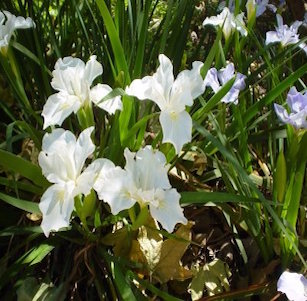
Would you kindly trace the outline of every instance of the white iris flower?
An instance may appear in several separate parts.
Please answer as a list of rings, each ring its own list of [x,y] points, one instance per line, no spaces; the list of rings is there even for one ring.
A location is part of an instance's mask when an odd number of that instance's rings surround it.
[[[159,151],[154,151],[151,146],[147,146],[136,153],[132,153],[126,147],[124,154],[126,161],[125,170],[119,167],[102,170],[95,183],[94,188],[97,192],[100,199],[102,199],[110,205],[112,214],[116,215],[121,211],[129,208],[138,202],[141,208],[149,205],[150,212],[153,218],[160,222],[163,228],[169,232],[173,231],[176,224],[181,223],[186,224],[187,222],[179,203],[180,195],[176,190],[171,187],[167,174],[167,168],[165,156]]]
[[[20,16],[17,17],[9,12],[4,10],[4,12],[0,11],[0,49],[8,47],[11,37],[15,29],[24,29],[32,27],[36,26],[32,19],[28,17],[26,19]]]
[[[94,80],[103,73],[102,65],[96,60],[96,56],[91,56],[89,60],[86,64],[78,58],[66,57],[57,61],[53,73],[53,78],[51,84],[53,88],[59,92],[50,96],[44,106],[42,114],[44,118],[44,129],[51,125],[62,125],[63,122],[72,112],[77,113],[79,109],[87,105],[91,105],[92,102],[110,114],[114,114],[115,110],[122,110],[122,104],[120,95],[102,102],[99,101],[113,90],[111,87],[105,84],[98,84],[92,88],[90,88]]]
[[[279,291],[286,294],[287,298],[292,301],[306,301],[307,299],[307,279],[301,274],[284,271],[281,275],[277,283],[277,291]]]
[[[43,216],[41,226],[47,238],[51,230],[58,230],[69,225],[70,217],[74,208],[74,197],[80,194],[88,195],[95,181],[97,174],[105,164],[114,164],[106,159],[100,159],[95,161],[83,171],[83,167],[87,158],[92,154],[95,148],[90,136],[94,129],[93,126],[82,131],[77,140],[75,136],[69,131],[62,129],[54,129],[51,134],[47,133],[44,135],[42,143],[42,150],[39,155],[38,161],[44,175],[50,183],[54,183],[44,193],[41,199],[39,206]]]
[[[161,111],[159,119],[162,127],[163,135],[163,143],[168,142],[172,143],[175,147],[176,153],[180,152],[184,144],[191,141],[192,129],[192,119],[184,107],[193,105],[193,100],[199,96],[204,92],[205,88],[202,78],[200,74],[201,62],[194,62],[192,70],[185,70],[179,73],[175,81],[173,73],[173,66],[170,60],[164,55],[160,53],[159,58],[160,65],[155,73],[151,76],[147,76],[141,79],[133,80],[130,86],[126,88],[126,93],[136,97],[141,100],[148,99],[152,100],[157,104]]]
[[[247,32],[244,21],[243,22],[244,13],[242,12],[236,16],[232,13],[231,12],[228,7],[225,7],[221,13],[219,15],[206,18],[203,23],[203,26],[209,25],[218,26],[222,28],[225,39],[228,40],[232,33],[236,30],[238,30],[243,36],[247,36]]]

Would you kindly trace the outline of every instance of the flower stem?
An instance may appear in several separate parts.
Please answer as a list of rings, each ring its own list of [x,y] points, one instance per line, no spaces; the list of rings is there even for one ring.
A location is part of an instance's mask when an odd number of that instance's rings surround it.
[[[136,230],[142,226],[143,225],[144,225],[148,218],[149,213],[148,210],[148,206],[146,205],[142,207],[141,210],[136,219],[132,224],[132,230]]]

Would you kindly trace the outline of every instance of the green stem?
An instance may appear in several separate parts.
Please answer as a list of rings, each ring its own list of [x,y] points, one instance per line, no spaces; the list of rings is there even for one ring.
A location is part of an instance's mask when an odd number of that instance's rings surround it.
[[[93,112],[92,108],[91,103],[88,103],[77,112],[77,116],[79,124],[82,130],[83,130],[91,126],[94,126],[95,124]]]
[[[148,207],[146,204],[145,206],[141,208],[141,210],[136,219],[134,223],[132,223],[132,230],[136,230],[142,226],[143,225],[144,225],[148,218],[149,213],[148,211]]]
[[[132,207],[128,210],[129,216],[131,220],[132,224],[135,223],[136,217],[134,206]]]

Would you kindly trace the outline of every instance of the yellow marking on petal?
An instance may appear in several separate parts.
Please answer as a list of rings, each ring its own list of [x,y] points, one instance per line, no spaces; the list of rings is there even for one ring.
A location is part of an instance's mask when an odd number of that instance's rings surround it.
[[[176,121],[178,118],[178,113],[174,111],[172,111],[171,110],[170,115],[171,120]]]
[[[57,197],[59,201],[64,201],[65,195],[65,191],[63,190],[57,192]]]

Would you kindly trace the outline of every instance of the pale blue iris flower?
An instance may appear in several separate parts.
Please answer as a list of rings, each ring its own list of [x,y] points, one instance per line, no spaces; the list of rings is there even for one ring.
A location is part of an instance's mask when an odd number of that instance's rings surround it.
[[[245,88],[245,80],[246,76],[240,73],[235,73],[235,71],[233,63],[229,63],[226,67],[219,70],[218,72],[216,68],[210,68],[205,78],[204,82],[206,86],[210,86],[216,94],[231,78],[232,78],[236,75],[235,81],[233,85],[229,91],[221,100],[222,102],[227,103],[232,103],[237,104],[238,100],[239,92]]]
[[[290,113],[280,105],[275,103],[274,106],[275,111],[279,119],[284,123],[293,125],[296,129],[303,128],[307,128],[307,123],[306,119],[307,115],[307,94],[306,92],[303,94],[297,91],[295,87],[292,87],[289,92],[287,96],[287,103],[290,109]]]
[[[281,43],[281,47],[285,47],[289,45],[298,43],[300,41],[298,32],[298,28],[302,25],[302,21],[296,21],[289,27],[288,25],[284,25],[282,17],[278,14],[276,15],[277,21],[277,26],[275,31],[268,31],[266,34],[266,39],[265,44],[267,45],[273,43]],[[300,43],[299,47],[303,49],[307,55],[307,45],[304,43]]]
[[[281,274],[281,275],[277,283],[277,291],[279,291],[286,294],[287,298],[291,301],[306,301],[307,299],[307,279],[301,274],[286,271]]]

